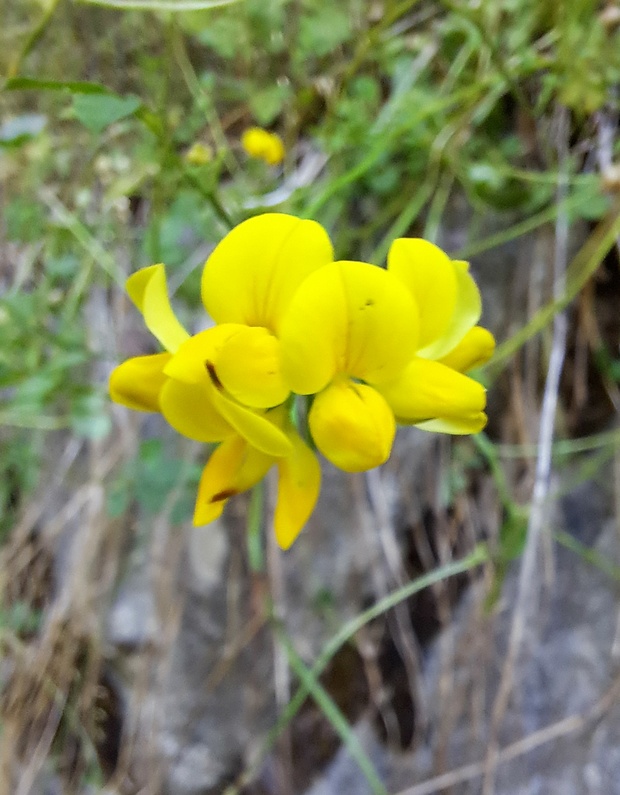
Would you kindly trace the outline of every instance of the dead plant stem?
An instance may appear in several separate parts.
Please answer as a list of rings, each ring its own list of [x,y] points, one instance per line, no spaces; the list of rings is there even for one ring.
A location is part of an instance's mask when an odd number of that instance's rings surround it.
[[[548,499],[551,471],[551,457],[560,378],[566,350],[567,330],[567,318],[565,312],[560,312],[554,318],[551,350],[539,425],[539,447],[526,541],[517,587],[517,594],[508,643],[508,649],[496,698],[493,705],[489,743],[482,795],[493,795],[496,769],[499,759],[498,733],[512,692],[516,667],[524,642],[526,629],[533,615],[539,592],[538,582],[539,578],[538,563],[548,516]],[[566,212],[560,212],[556,221],[553,294],[556,301],[563,295],[566,284],[566,270],[568,258],[568,217]],[[558,149],[559,171],[557,202],[560,207],[565,198],[567,187],[569,119],[567,110],[560,106],[558,114]]]
[[[548,725],[500,749],[497,754],[497,764],[503,764],[526,754],[545,744],[582,730],[589,724],[599,720],[612,705],[616,699],[620,690],[620,676],[586,714],[575,714]],[[465,765],[400,791],[395,795],[433,795],[449,788],[483,776],[487,769],[487,759],[477,762]]]

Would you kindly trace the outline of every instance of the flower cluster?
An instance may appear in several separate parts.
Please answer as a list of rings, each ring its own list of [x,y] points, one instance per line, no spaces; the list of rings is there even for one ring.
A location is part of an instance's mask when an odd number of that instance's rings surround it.
[[[453,261],[435,245],[420,239],[397,239],[389,249],[387,269],[356,261],[334,261],[331,241],[319,223],[271,212],[240,223],[218,244],[204,266],[201,288],[203,303],[215,325],[190,337],[170,307],[163,264],[146,267],[129,277],[126,290],[166,352],[129,359],[112,372],[109,392],[115,401],[136,410],[158,412],[180,433],[198,442],[217,443],[201,476],[193,522],[199,526],[219,517],[228,498],[256,485],[274,464],[278,471],[278,497],[273,524],[279,545],[288,549],[314,509],[321,488],[318,458],[299,432],[295,396],[311,396],[305,421],[314,445],[332,464],[351,473],[381,465],[390,455],[397,423],[453,434],[476,433],[486,424],[484,387],[463,373],[489,359],[495,346],[491,333],[477,325],[481,311],[480,295],[465,262]]]

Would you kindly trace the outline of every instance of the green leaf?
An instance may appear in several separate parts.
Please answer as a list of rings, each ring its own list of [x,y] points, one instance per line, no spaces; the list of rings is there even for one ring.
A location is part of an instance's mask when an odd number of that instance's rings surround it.
[[[7,80],[3,89],[8,90],[36,90],[59,91],[65,90],[75,94],[110,94],[109,89],[102,85],[94,82],[86,81],[67,81],[45,80],[28,77],[15,77]]]
[[[203,44],[211,48],[221,57],[227,59],[232,59],[246,46],[248,46],[246,33],[242,18],[238,16],[222,15],[203,28],[197,35],[198,40]]]
[[[139,98],[131,95],[123,97],[112,94],[80,94],[74,97],[73,108],[75,115],[81,123],[94,133],[99,133],[112,123],[132,115],[140,108],[142,104]]]
[[[81,2],[88,4],[120,9],[174,11],[193,11],[202,10],[225,6],[240,2],[240,0],[81,0]]]
[[[254,117],[260,125],[268,125],[272,123],[277,116],[281,113],[284,104],[292,91],[288,85],[279,85],[275,84],[251,93],[249,100],[250,107]]]
[[[306,677],[288,703],[263,743],[258,759],[264,759],[269,750],[273,747],[279,735],[301,707],[307,695],[311,694],[313,682],[319,677],[335,654],[344,644],[350,641],[361,628],[377,617],[401,602],[433,584],[447,578],[470,570],[489,560],[490,558],[487,548],[479,544],[469,555],[459,560],[446,564],[423,575],[401,587],[384,597],[377,603],[349,621],[328,641],[312,667],[307,670]]]
[[[321,684],[312,670],[308,668],[295,650],[288,635],[276,624],[276,631],[287,656],[290,667],[298,677],[302,686],[307,690],[340,737],[363,774],[373,795],[387,795],[387,791],[379,777],[372,762],[367,755],[353,729],[344,715],[329,694]]]
[[[324,2],[312,6],[311,12],[306,15],[302,15],[299,20],[298,55],[301,59],[323,57],[348,40],[352,33],[352,24],[349,10],[345,7],[341,7],[331,2]]]
[[[32,243],[42,238],[45,228],[46,218],[45,210],[40,204],[25,197],[17,197],[6,204],[4,215],[6,227],[7,240],[24,243]]]

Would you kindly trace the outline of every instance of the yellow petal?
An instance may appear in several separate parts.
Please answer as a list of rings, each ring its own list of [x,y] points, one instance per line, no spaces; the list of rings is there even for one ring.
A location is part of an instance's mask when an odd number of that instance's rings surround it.
[[[293,391],[302,394],[319,392],[339,373],[373,383],[393,378],[412,356],[417,347],[418,318],[416,305],[408,291],[397,278],[380,268],[361,262],[340,261],[328,265],[308,277],[294,296],[282,324],[280,337],[284,377]]]
[[[143,315],[147,327],[163,346],[168,351],[173,353],[189,336],[176,317],[170,305],[167,290],[164,267],[161,263],[140,270],[129,277],[126,283],[126,288],[131,299]]]
[[[463,337],[480,318],[481,310],[481,299],[477,286],[468,271],[468,262],[453,261],[439,248],[430,242],[420,239],[397,239],[392,245],[388,254],[388,270],[399,278],[408,288],[418,303],[420,315],[420,340],[418,353],[426,358],[437,359],[445,355],[460,342]]]
[[[429,432],[444,433],[455,435],[475,434],[481,431],[485,426],[488,420],[487,416],[484,412],[480,412],[465,419],[438,419],[420,423],[416,423],[416,427]]]
[[[364,471],[384,463],[390,454],[395,432],[395,420],[392,411],[384,398],[372,387],[343,379],[335,382],[317,396],[312,405],[308,418],[311,434],[318,448],[328,460],[341,469],[351,472]]]
[[[213,391],[209,383],[195,384],[187,384],[168,378],[161,391],[160,396],[160,409],[164,417],[173,428],[186,437],[201,442],[216,442],[221,441],[233,433],[233,429],[216,408],[213,399]]]
[[[274,462],[273,458],[254,449],[241,437],[235,435],[220,444],[212,454],[203,471],[199,485],[193,520],[193,525],[202,525],[214,520],[221,514],[225,504],[229,498],[250,488],[260,481]]]
[[[453,265],[448,256],[438,247],[423,239],[401,239],[393,241],[388,254],[388,271],[396,276],[407,286],[418,305],[420,318],[419,347],[423,348],[442,336],[449,326],[457,300],[457,279]]]
[[[278,495],[274,518],[274,528],[277,541],[282,549],[288,549],[300,533],[316,505],[320,490],[321,473],[319,463],[315,455],[296,432],[291,430],[288,435],[292,445],[292,452],[287,456],[278,460]]]
[[[476,284],[468,269],[468,263],[460,261],[452,261],[457,281],[457,297],[456,302],[449,326],[439,339],[419,351],[420,356],[437,359],[447,354],[462,340],[465,335],[480,319],[482,308],[481,297]]]
[[[250,219],[235,227],[216,247],[206,262],[202,277],[202,297],[206,309],[217,323],[239,323],[252,326],[263,326],[277,335],[281,318],[297,288],[310,273],[333,259],[333,250],[326,231],[314,221],[302,220],[285,214],[267,213]]]
[[[188,384],[206,382],[209,378],[209,364],[215,367],[220,352],[227,341],[245,327],[238,324],[221,324],[207,329],[187,339],[178,349],[172,357],[166,367],[166,374],[171,378]]]
[[[215,441],[224,438],[220,435],[215,439],[200,438],[210,433],[214,418],[218,416],[217,433],[223,427],[233,429],[258,449],[268,454],[278,456],[286,455],[290,450],[290,443],[284,433],[264,416],[237,402],[228,394],[220,376],[219,368],[224,362],[227,343],[241,333],[245,336],[246,327],[236,324],[223,324],[204,331],[187,340],[166,365],[165,372],[177,387],[166,392],[165,412],[162,403],[162,411],[172,426],[185,435],[200,441]],[[262,382],[263,393],[268,392],[271,399],[279,397],[284,390],[284,400],[289,391],[285,386],[278,395],[273,386],[276,379],[266,374],[267,386]],[[243,360],[236,372],[234,363],[230,363],[229,370],[239,381],[232,383],[233,388],[243,382]],[[267,334],[266,330],[248,329],[259,334]],[[260,390],[261,384],[254,384],[255,393]],[[202,416],[202,405],[206,413]],[[236,355],[234,348],[230,353]]]
[[[223,418],[245,439],[253,446],[262,452],[277,457],[288,455],[291,450],[291,444],[285,433],[264,416],[248,408],[237,403],[216,388],[212,388],[211,393],[211,398],[216,409]]]
[[[288,396],[289,390],[282,377],[280,367],[279,341],[264,328],[246,326],[239,324],[221,324],[194,335],[181,345],[166,367],[166,375],[185,383],[200,383],[209,379],[238,401],[254,408],[267,408],[281,404]]]
[[[477,326],[467,332],[458,345],[438,361],[459,372],[465,372],[481,366],[489,360],[493,354],[495,347],[495,341],[493,336],[487,329]]]
[[[280,367],[280,343],[266,328],[240,326],[238,332],[230,336],[220,349],[214,363],[218,378],[227,392],[243,404],[258,408],[269,408],[283,403],[289,395],[289,390],[283,380]]]
[[[389,384],[382,384],[380,390],[392,409],[399,423],[406,424],[418,424],[436,420],[450,421],[458,427],[480,429],[478,425],[483,421],[486,396],[484,388],[474,380],[438,362],[417,358],[408,365],[399,378]],[[476,432],[471,430],[456,431],[447,429],[443,432],[456,433]]]
[[[151,355],[131,358],[114,369],[110,376],[109,383],[110,398],[116,402],[135,410],[150,412],[159,412],[159,394],[166,380],[163,370],[170,358],[170,354],[164,353]]]

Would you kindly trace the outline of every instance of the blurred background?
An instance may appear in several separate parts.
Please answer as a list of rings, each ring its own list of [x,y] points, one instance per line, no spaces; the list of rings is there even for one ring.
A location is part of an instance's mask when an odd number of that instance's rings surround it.
[[[0,443],[1,642],[0,792],[18,795],[88,794],[253,795],[620,794],[620,639],[618,612],[620,505],[620,203],[620,5],[587,0],[4,0],[0,13]],[[166,262],[174,309],[193,332],[205,322],[198,290],[202,265],[214,246],[234,224],[267,209],[314,218],[328,229],[338,257],[382,264],[394,237],[423,236],[470,263],[483,295],[483,320],[500,342],[495,358],[477,375],[489,389],[489,426],[479,436],[454,439],[401,428],[391,460],[381,469],[350,477],[325,465],[320,505],[297,542],[285,555],[275,547],[270,522],[275,486],[269,482],[264,502],[245,496],[230,503],[223,519],[205,528],[190,527],[196,486],[209,450],[176,435],[158,415],[141,415],[109,403],[106,380],[116,363],[157,349],[124,291],[125,277],[146,264]],[[284,157],[262,157],[241,142],[250,126],[278,134]]]

